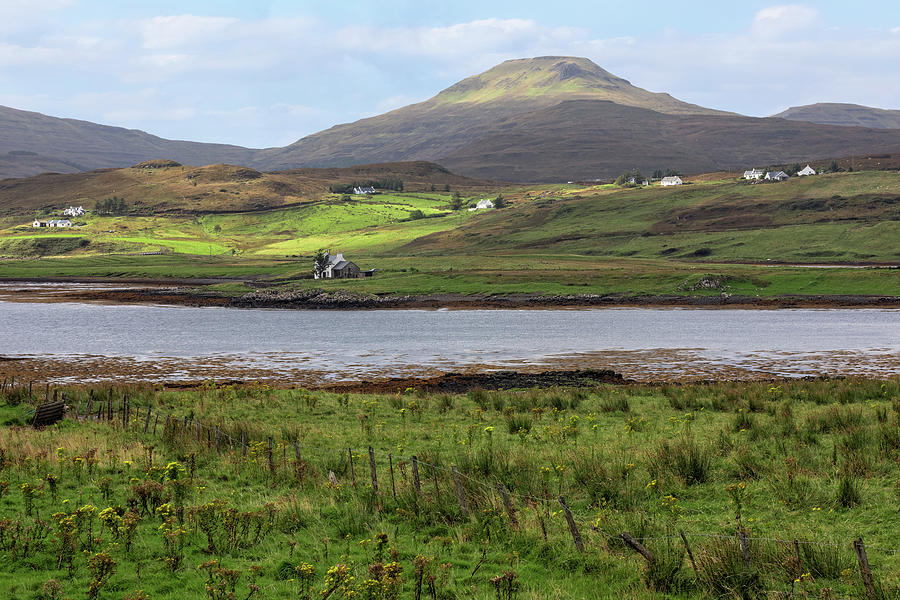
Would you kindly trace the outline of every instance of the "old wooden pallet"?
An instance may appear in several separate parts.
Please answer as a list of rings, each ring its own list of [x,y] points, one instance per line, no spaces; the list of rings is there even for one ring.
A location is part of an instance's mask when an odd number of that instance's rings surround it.
[[[33,427],[43,427],[54,424],[59,421],[64,417],[66,406],[63,400],[42,404],[36,408],[32,424]]]

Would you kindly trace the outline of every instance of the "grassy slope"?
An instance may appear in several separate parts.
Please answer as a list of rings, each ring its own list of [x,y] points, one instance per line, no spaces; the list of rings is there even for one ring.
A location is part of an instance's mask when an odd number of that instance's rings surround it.
[[[900,238],[900,177],[887,171],[825,175],[773,185],[751,185],[720,179],[704,180],[679,188],[622,189],[615,186],[541,186],[508,188],[503,192],[511,205],[503,210],[448,213],[449,194],[436,192],[395,193],[344,200],[336,196],[265,211],[160,216],[87,218],[85,228],[56,234],[37,232],[8,217],[0,242],[0,253],[11,255],[53,255],[56,248],[68,258],[3,262],[0,271],[4,276],[107,274],[110,260],[127,273],[163,272],[182,261],[176,273],[227,274],[230,267],[238,278],[258,268],[260,275],[307,276],[309,256],[319,247],[342,251],[363,267],[381,271],[374,280],[314,283],[328,287],[350,287],[359,291],[413,293],[445,292],[646,293],[683,293],[704,274],[730,278],[726,287],[696,293],[785,294],[870,293],[900,295],[897,273],[889,269],[806,269],[729,263],[834,263],[862,261],[891,264],[900,261],[900,252],[891,241]],[[98,259],[98,254],[163,250],[175,255],[162,257],[117,258]],[[432,218],[408,220],[415,209]],[[469,202],[485,196],[485,192],[471,191]],[[223,257],[210,263],[209,254]]]
[[[900,572],[894,532],[900,524],[897,508],[898,382],[850,380],[837,382],[730,383],[663,388],[627,387],[437,395],[410,392],[394,395],[351,395],[229,386],[187,391],[138,388],[96,391],[96,398],[127,393],[138,416],[129,428],[67,421],[42,431],[25,428],[0,428],[0,475],[7,486],[0,496],[0,525],[7,534],[41,519],[51,531],[23,555],[26,535],[1,537],[0,586],[10,600],[39,598],[42,586],[53,578],[69,598],[83,598],[91,579],[85,559],[104,550],[117,566],[99,597],[114,599],[141,588],[154,600],[206,598],[203,564],[215,558],[220,567],[236,570],[237,597],[247,597],[251,583],[260,586],[259,598],[310,598],[327,589],[326,570],[339,563],[349,565],[359,591],[378,556],[401,563],[400,598],[413,597],[416,556],[431,557],[439,598],[495,599],[490,578],[512,569],[523,584],[516,598],[731,598],[722,585],[751,598],[759,589],[819,598],[827,587],[838,597],[863,597],[850,540],[864,538],[876,580],[892,598]],[[145,406],[165,416],[190,417],[252,442],[247,452],[217,452],[192,434],[161,436],[141,433]],[[132,548],[99,519],[100,511],[117,505],[140,513]],[[153,510],[162,503],[184,507],[183,547],[174,553],[164,545],[165,511]],[[752,541],[750,569],[744,567],[734,536],[741,528],[753,538],[801,541],[803,568],[795,564],[791,542]],[[649,578],[643,561],[615,537],[624,530],[641,539],[661,563]],[[587,547],[584,555],[575,551],[556,497],[566,497]],[[73,551],[61,541],[59,521],[83,506]],[[520,527],[512,528],[495,489],[497,481],[509,487]],[[472,517],[460,514],[449,466],[458,466]],[[370,485],[366,446],[374,448],[382,511]],[[677,537],[681,529],[688,535],[701,576],[698,583]],[[415,500],[409,459],[418,455],[424,496]],[[312,565],[311,596],[293,567],[303,562]],[[227,551],[224,524],[235,518],[238,547]],[[27,408],[0,402],[0,412],[8,421]],[[32,514],[27,516],[22,484],[35,487]],[[68,389],[71,401],[87,402],[87,389]],[[396,502],[391,487],[387,453],[393,453]],[[160,469],[174,460],[174,473],[178,486]],[[260,515],[261,532],[255,540],[252,513]],[[357,487],[346,455],[353,447]],[[264,440],[269,435],[276,445],[270,461]],[[379,553],[374,540],[387,533],[387,545]],[[181,557],[173,572],[162,559]],[[329,470],[340,485],[327,485]],[[293,458],[296,440],[302,460]]]

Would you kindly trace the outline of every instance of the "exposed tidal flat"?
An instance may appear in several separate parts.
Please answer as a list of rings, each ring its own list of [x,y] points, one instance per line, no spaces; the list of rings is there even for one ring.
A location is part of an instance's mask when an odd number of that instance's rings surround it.
[[[18,298],[8,292],[0,302],[1,376],[52,382],[256,380],[283,385],[317,386],[375,379],[430,377],[449,372],[536,371],[568,369],[611,369],[630,379],[642,381],[686,381],[704,379],[751,379],[826,375],[887,376],[900,372],[900,308],[754,310],[731,308],[598,308],[526,310],[521,309],[397,310],[278,310],[133,304],[122,305],[67,301],[72,288],[45,284]],[[122,285],[99,289],[128,290]]]

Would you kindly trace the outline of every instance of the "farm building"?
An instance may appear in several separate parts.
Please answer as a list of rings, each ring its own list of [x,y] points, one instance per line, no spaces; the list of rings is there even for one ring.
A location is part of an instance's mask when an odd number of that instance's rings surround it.
[[[669,176],[663,178],[660,183],[663,186],[668,186],[683,185],[683,181],[680,177],[676,176]]]
[[[754,169],[744,172],[743,178],[746,180],[757,180],[761,179],[764,175],[764,171],[760,169],[755,169]]]
[[[356,195],[362,195],[375,194],[376,192],[375,188],[371,186],[361,186],[359,187],[354,187],[352,192]]]
[[[314,278],[352,278],[371,277],[374,273],[374,269],[363,273],[358,266],[354,263],[345,259],[341,252],[334,255],[326,253],[326,265],[320,274],[314,268]]]
[[[72,223],[67,219],[58,220],[58,219],[43,221],[37,219],[32,223],[32,227],[36,228],[45,227],[51,228],[58,227],[71,227]]]
[[[804,169],[800,170],[797,174],[797,176],[808,176],[815,175],[818,173],[809,165],[807,165]]]
[[[65,216],[76,217],[85,215],[86,211],[82,206],[74,207],[76,206],[71,206],[66,209],[62,212]]]
[[[773,172],[767,172],[764,179],[771,181],[778,181],[778,182],[787,180],[790,177],[783,171],[777,171]]]

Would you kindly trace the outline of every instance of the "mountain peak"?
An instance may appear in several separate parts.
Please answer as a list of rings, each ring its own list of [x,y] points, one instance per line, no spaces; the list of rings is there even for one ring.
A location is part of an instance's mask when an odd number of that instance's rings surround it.
[[[719,112],[679,101],[666,94],[657,94],[634,86],[627,80],[606,71],[588,58],[561,56],[543,56],[539,57],[507,60],[480,74],[469,77],[444,90],[428,102],[438,106],[457,104],[471,105],[504,102],[527,102],[538,107],[549,106],[562,101],[582,99],[607,100],[623,105],[647,108],[661,112],[676,114],[709,114]]]

